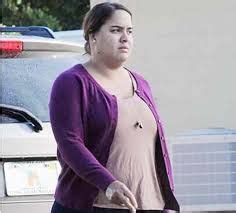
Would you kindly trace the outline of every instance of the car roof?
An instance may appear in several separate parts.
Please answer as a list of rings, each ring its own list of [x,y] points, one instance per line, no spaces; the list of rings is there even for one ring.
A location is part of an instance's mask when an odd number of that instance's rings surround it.
[[[22,43],[22,50],[20,54],[16,54],[18,56],[13,58],[32,58],[40,56],[40,57],[44,56],[47,57],[68,56],[73,54],[79,56],[83,55],[85,53],[84,46],[84,45],[78,43],[65,41],[57,39],[39,37],[35,36],[25,36],[17,35],[19,36],[7,35],[1,35],[0,37],[0,41],[1,43],[6,42],[13,42],[17,41]],[[0,57],[1,58],[7,58],[5,57]]]
[[[78,52],[80,53],[84,51],[83,48],[84,48],[83,45],[73,42],[71,42],[55,39],[46,38],[33,36],[15,36],[7,35],[5,36],[1,36],[0,39],[2,41],[19,41],[23,42],[23,51],[54,51],[73,52]]]

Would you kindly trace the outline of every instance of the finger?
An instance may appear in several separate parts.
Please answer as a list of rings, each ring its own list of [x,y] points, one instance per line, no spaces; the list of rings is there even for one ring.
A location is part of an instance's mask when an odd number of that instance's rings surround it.
[[[137,209],[138,207],[137,202],[134,196],[130,190],[126,187],[126,189],[124,193],[124,195],[128,197],[130,200],[133,206]]]
[[[115,192],[113,196],[111,201],[116,204],[123,206],[125,205],[122,201],[122,199],[121,199],[119,194],[116,192]]]
[[[129,209],[131,213],[135,213],[136,211],[136,209],[132,204],[129,198],[128,197],[124,198],[126,199],[126,204],[125,202],[126,205]]]
[[[136,211],[136,209],[132,204],[129,198],[123,194],[119,193],[119,195],[118,195],[120,199],[121,203],[122,203],[127,207],[129,208],[132,213],[135,213]]]

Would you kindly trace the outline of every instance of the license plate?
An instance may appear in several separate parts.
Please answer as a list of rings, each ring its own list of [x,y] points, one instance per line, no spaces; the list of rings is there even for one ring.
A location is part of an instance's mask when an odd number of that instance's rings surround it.
[[[25,162],[4,162],[4,170],[6,186],[6,191],[8,196],[32,195],[49,194],[53,194],[55,190],[56,185],[58,176],[60,171],[60,167],[58,161],[29,161]]]

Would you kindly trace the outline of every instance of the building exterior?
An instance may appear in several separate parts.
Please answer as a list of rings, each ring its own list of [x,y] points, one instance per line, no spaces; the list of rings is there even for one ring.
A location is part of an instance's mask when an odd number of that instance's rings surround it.
[[[201,211],[199,212],[212,211],[216,212],[221,211],[229,211],[236,212],[236,130],[222,129],[209,129],[193,131],[169,139],[171,146],[170,150],[172,158],[172,163],[174,175],[175,187],[175,193],[177,198],[180,203],[182,211]]]

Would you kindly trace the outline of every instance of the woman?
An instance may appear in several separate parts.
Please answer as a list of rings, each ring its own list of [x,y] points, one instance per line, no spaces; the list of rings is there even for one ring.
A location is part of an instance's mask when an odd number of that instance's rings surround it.
[[[57,78],[53,85],[50,102],[50,115],[52,127],[58,146],[58,159],[62,168],[55,194],[55,201],[52,209],[52,213],[107,212],[152,212],[161,212],[165,209],[171,209],[179,211],[179,206],[173,194],[173,182],[170,163],[161,124],[154,103],[148,83],[139,75],[130,71],[123,66],[131,52],[133,44],[132,27],[132,16],[130,11],[121,4],[105,2],[97,5],[85,15],[83,26],[86,41],[85,50],[91,57],[85,64],[79,64],[64,72]]]

